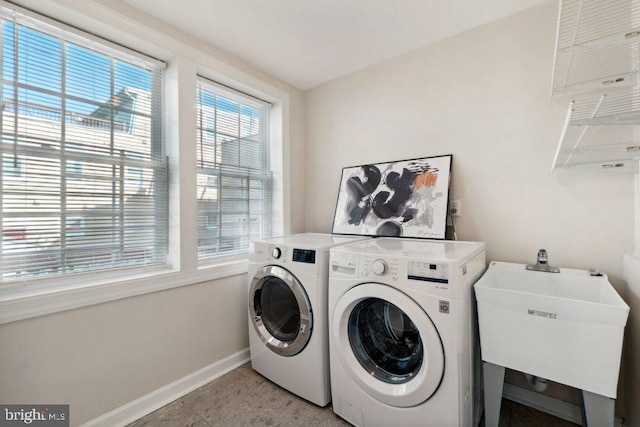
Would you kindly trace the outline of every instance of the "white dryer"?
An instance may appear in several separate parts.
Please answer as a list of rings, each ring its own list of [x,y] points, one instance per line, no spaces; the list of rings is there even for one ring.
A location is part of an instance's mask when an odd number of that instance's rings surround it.
[[[482,395],[479,348],[472,286],[485,270],[485,243],[378,238],[331,249],[329,301],[331,384],[334,412],[356,426],[477,426],[482,410]]]
[[[248,273],[249,281],[248,301],[250,354],[253,369],[280,386],[319,406],[325,406],[330,400],[328,341],[328,323],[327,308],[329,248],[369,238],[363,237],[336,236],[325,234],[305,233],[256,241],[251,244]]]

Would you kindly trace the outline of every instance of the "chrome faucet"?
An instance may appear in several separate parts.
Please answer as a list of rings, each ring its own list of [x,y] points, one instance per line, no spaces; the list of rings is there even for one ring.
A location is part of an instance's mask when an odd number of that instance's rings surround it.
[[[560,272],[559,268],[550,266],[548,263],[548,257],[546,249],[539,249],[537,257],[537,261],[535,265],[526,265],[526,270],[545,272],[554,273],[558,273]]]

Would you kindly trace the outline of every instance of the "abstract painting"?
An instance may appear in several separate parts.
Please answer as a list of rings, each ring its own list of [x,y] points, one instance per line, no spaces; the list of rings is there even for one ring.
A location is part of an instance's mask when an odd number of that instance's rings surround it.
[[[378,236],[389,236],[440,239],[445,239],[447,209],[449,200],[449,187],[452,159],[452,155],[439,156],[356,166],[343,168],[333,226],[333,234]]]

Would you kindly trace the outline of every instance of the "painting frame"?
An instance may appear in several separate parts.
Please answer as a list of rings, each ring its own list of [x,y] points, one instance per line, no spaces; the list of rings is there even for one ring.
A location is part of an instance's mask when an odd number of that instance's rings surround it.
[[[340,179],[333,221],[332,234],[341,235],[354,235],[378,237],[396,237],[441,240],[445,240],[449,205],[453,154],[440,155],[343,167]]]

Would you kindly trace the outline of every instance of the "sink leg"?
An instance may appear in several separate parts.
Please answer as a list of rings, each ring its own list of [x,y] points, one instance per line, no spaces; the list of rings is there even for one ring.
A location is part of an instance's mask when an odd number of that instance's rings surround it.
[[[487,362],[483,362],[484,388],[485,422],[485,427],[497,427],[499,422],[505,371],[505,367],[497,365]]]
[[[580,396],[582,417],[582,425],[588,427],[600,426],[605,427],[613,427],[615,420],[615,399],[609,398],[605,396],[581,390]]]

